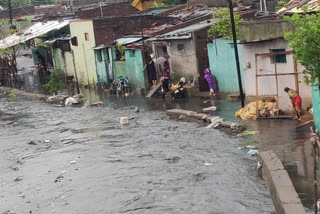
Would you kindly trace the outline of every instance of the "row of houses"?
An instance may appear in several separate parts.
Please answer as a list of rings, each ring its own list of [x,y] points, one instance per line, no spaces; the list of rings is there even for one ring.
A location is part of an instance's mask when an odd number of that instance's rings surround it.
[[[11,47],[20,43],[32,42],[35,63],[39,63],[39,57],[34,53],[40,53],[45,56],[50,67],[64,70],[67,76],[73,76],[75,81],[82,86],[95,87],[108,85],[111,79],[109,69],[112,68],[112,78],[123,76],[128,77],[133,90],[146,88],[147,83],[146,76],[143,70],[147,54],[157,56],[170,55],[169,63],[172,77],[176,79],[183,76],[199,91],[207,91],[208,87],[204,78],[204,68],[209,65],[217,80],[219,92],[226,93],[239,93],[233,42],[223,38],[210,40],[207,35],[208,28],[219,20],[212,19],[213,11],[204,4],[182,5],[173,7],[161,8],[140,12],[125,1],[118,3],[107,3],[98,7],[87,7],[76,12],[76,17],[66,18],[58,20],[36,23],[22,35],[14,35],[0,42],[0,49]],[[309,107],[316,98],[312,99],[312,90],[315,95],[317,90],[303,83],[301,73],[304,68],[293,59],[294,51],[289,47],[289,43],[283,38],[285,33],[294,30],[294,26],[282,19],[283,15],[297,12],[294,4],[290,4],[277,14],[264,12],[257,18],[256,11],[249,7],[239,7],[235,8],[246,21],[239,24],[239,37],[238,46],[240,51],[241,71],[245,94],[248,101],[259,98],[270,97],[276,98],[281,109],[289,111],[290,101],[282,88],[289,87],[298,91],[303,99],[303,109]],[[307,4],[314,9],[311,0]],[[120,54],[119,47],[124,50]]]

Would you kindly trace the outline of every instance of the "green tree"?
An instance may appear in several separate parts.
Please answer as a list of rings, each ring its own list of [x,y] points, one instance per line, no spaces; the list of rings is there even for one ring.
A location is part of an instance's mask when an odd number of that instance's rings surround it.
[[[213,18],[217,20],[217,22],[210,27],[208,31],[208,36],[211,40],[218,37],[222,37],[228,39],[233,39],[231,23],[230,14],[230,12],[228,8],[215,8],[213,9],[214,13]],[[234,16],[236,31],[237,38],[239,37],[238,30],[238,23],[243,21],[243,19],[239,15],[235,13]]]
[[[57,0],[31,0],[31,5],[35,6],[51,4],[57,4],[60,2]],[[21,7],[28,6],[30,5],[29,0],[11,0],[12,4],[12,7],[15,8]],[[4,7],[4,8],[8,8],[8,0],[0,0],[0,5]]]
[[[187,3],[187,0],[165,0],[164,3],[168,5],[174,5]]]
[[[285,34],[284,38],[290,41],[290,47],[295,50],[294,58],[301,64],[305,67],[305,70],[303,71],[305,82],[309,84],[309,83],[314,84],[320,87],[320,25],[320,12],[314,14],[295,14],[291,17],[284,17],[284,19],[292,23],[296,26],[295,32],[289,32]]]
[[[29,5],[29,4],[28,0],[11,0],[12,6],[14,8],[23,7]],[[8,8],[8,0],[0,0],[0,5],[4,7],[4,8]]]

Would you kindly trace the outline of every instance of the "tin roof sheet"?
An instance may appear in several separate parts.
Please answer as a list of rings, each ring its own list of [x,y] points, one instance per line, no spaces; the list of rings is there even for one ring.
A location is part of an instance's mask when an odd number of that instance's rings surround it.
[[[62,21],[58,21],[38,22],[36,23],[30,27],[21,34],[22,33],[17,33],[10,36],[2,40],[0,40],[0,49],[3,49],[11,47],[27,41],[31,39],[39,37],[46,34],[51,31],[60,29],[68,25],[70,21],[71,20],[64,20]]]
[[[288,14],[301,13],[305,12],[303,10],[303,6],[306,5],[307,5],[307,12],[315,12],[320,10],[320,8],[319,3],[320,5],[320,0],[291,0],[287,5],[278,11],[277,10],[277,14]]]

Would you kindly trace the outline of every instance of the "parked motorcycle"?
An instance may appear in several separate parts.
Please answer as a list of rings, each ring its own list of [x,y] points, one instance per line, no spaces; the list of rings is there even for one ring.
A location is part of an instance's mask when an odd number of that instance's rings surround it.
[[[174,85],[173,84],[170,88],[170,93],[172,98],[184,98],[185,96],[185,92],[184,87],[185,81],[186,81],[184,77],[182,77],[178,83]]]
[[[168,92],[167,93],[162,85],[161,93],[162,91],[162,98],[165,98],[166,95],[170,96],[172,99],[177,98],[184,98],[185,96],[185,91],[183,87],[184,87],[185,82],[185,78],[183,76],[178,83],[173,85],[174,84],[169,85],[169,87],[170,91]],[[164,81],[163,79],[162,81]]]
[[[129,93],[131,90],[130,85],[128,79],[128,78],[120,76],[120,81],[118,83],[116,92],[118,96],[119,95]]]

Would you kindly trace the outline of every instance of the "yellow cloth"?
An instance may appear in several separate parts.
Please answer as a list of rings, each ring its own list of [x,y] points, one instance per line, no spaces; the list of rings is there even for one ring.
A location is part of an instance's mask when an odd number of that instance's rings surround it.
[[[144,11],[146,8],[144,3],[143,0],[134,0],[131,5],[141,11]]]
[[[256,111],[256,106],[257,102],[256,101],[248,104],[243,108],[236,112],[235,116],[236,118],[245,119],[252,119],[257,118]],[[258,102],[258,110],[260,111],[264,109],[265,103],[260,100]]]

